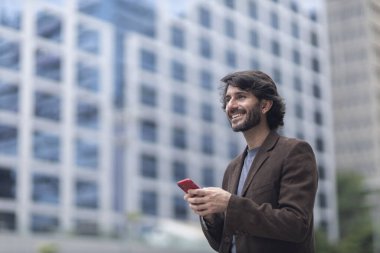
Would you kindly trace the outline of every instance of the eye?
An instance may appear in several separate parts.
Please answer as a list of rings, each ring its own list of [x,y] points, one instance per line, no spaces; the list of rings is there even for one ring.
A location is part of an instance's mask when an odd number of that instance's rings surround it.
[[[239,100],[243,100],[247,97],[245,95],[239,94],[239,96],[238,94],[236,98]]]

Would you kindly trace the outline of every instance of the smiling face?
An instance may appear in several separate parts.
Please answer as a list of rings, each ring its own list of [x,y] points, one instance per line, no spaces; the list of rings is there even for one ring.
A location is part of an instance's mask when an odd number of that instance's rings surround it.
[[[261,106],[260,102],[252,93],[230,85],[227,89],[226,93],[224,98],[226,103],[225,111],[231,125],[232,130],[236,132],[240,131],[244,132],[260,124],[262,119]]]

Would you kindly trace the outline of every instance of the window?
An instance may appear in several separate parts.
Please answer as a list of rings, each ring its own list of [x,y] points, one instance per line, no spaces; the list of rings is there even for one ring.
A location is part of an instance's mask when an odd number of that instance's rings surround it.
[[[228,50],[227,50],[225,54],[226,60],[226,64],[230,67],[234,68],[237,67],[237,60],[236,53],[234,51]]]
[[[85,102],[78,102],[77,105],[77,110],[76,117],[77,125],[83,127],[93,129],[97,129],[99,126],[99,117],[100,117],[98,109],[96,105]]]
[[[271,42],[271,51],[273,55],[280,57],[281,55],[281,51],[280,44],[277,42],[279,41],[273,40]]]
[[[181,149],[185,149],[187,148],[186,133],[185,129],[177,127],[174,127],[172,131],[172,143],[173,147]]]
[[[231,38],[235,38],[236,37],[235,26],[234,22],[233,21],[229,19],[225,19],[224,21],[225,33],[226,36]]]
[[[279,19],[278,14],[273,11],[270,14],[270,18],[271,26],[275,29],[279,29]]]
[[[173,94],[172,97],[172,111],[177,114],[184,115],[187,113],[187,106],[186,99],[184,96],[176,94]]]
[[[185,82],[186,80],[186,69],[184,64],[178,61],[174,60],[172,60],[171,65],[171,76],[174,80],[182,82]]]
[[[37,91],[35,94],[35,104],[34,113],[36,117],[39,117],[55,121],[59,121],[61,116],[60,114],[61,110],[60,108],[61,100],[58,96],[47,93]]]
[[[40,77],[46,78],[55,81],[60,81],[61,79],[61,60],[59,55],[45,50],[37,49],[36,54],[36,75]]]
[[[140,65],[141,69],[152,72],[156,72],[157,70],[157,61],[156,56],[153,52],[143,49],[141,49],[140,54]]]
[[[32,194],[34,202],[39,203],[58,204],[59,202],[60,187],[58,178],[54,176],[45,175],[41,174],[34,174],[33,177],[33,190]]]
[[[310,40],[312,45],[316,47],[320,46],[319,45],[318,34],[316,32],[312,31],[310,33]]]
[[[300,65],[301,63],[301,56],[299,51],[295,49],[293,49],[292,54],[292,59],[295,64]]]
[[[251,0],[248,4],[248,9],[249,17],[250,17],[255,20],[259,19],[258,18],[257,6],[256,2],[252,1]]]
[[[21,28],[21,17],[22,19],[21,12],[21,4],[11,4],[10,1],[7,8],[7,4],[0,5],[0,25],[4,26],[18,30]]]
[[[82,219],[78,219],[75,223],[75,227],[74,229],[76,234],[80,235],[91,236],[97,236],[99,233],[99,227],[96,221],[86,220]]]
[[[12,155],[16,155],[17,154],[18,146],[18,130],[16,127],[0,124],[0,154]]]
[[[157,93],[156,89],[143,84],[144,85],[140,86],[140,102],[145,105],[149,106],[154,107],[157,105]]]
[[[207,59],[213,58],[212,57],[212,47],[210,42],[208,38],[202,37],[199,40],[199,52],[201,56]]]
[[[157,178],[158,174],[157,169],[157,158],[151,155],[143,154],[140,158],[140,170],[141,174],[143,177],[152,178]]]
[[[86,181],[82,181],[78,180],[76,183],[75,187],[76,191],[76,197],[75,202],[76,200],[76,206],[82,208],[87,208],[94,209],[98,208],[98,187],[96,183],[94,182]]]
[[[302,90],[302,83],[300,77],[296,76],[294,76],[293,81],[294,85],[294,89],[299,92],[302,92],[303,88]]]
[[[214,169],[213,169],[209,167],[206,167],[202,169],[202,186],[205,187],[210,187],[215,186],[215,176]]]
[[[15,199],[16,197],[16,175],[15,171],[7,168],[1,167],[0,168],[0,200],[1,198],[10,199]],[[1,226],[0,224],[0,228],[1,230]]]
[[[300,33],[298,24],[294,21],[292,21],[291,26],[291,32],[293,37],[298,39],[300,37]]]
[[[318,152],[324,152],[324,142],[322,138],[318,137],[316,140],[316,148]]]
[[[315,22],[319,21],[318,20],[318,16],[315,10],[311,10],[309,14],[310,21],[311,20]]]
[[[178,27],[173,26],[171,29],[171,44],[176,47],[179,48],[185,48],[185,35],[184,30]]]
[[[201,142],[202,146],[202,151],[204,154],[211,155],[214,153],[214,148],[213,137],[209,134],[203,134]]]
[[[213,82],[213,80],[212,73],[206,70],[201,70],[200,73],[200,83],[202,88],[206,90],[212,90]]]
[[[326,208],[327,206],[327,198],[325,193],[321,192],[319,194],[319,206],[322,208]]]
[[[95,141],[91,141],[78,138],[76,141],[76,150],[75,154],[76,160],[76,165],[80,167],[88,168],[93,169],[97,169],[99,164],[99,150],[98,145]]]
[[[0,37],[0,67],[2,67],[14,70],[19,70],[20,68],[20,46],[19,42],[15,41],[12,41],[8,39]]]
[[[60,159],[60,141],[58,136],[56,135],[43,132],[39,131],[35,131],[34,133],[33,146],[34,158],[48,161],[53,162],[58,162]]]
[[[315,72],[319,73],[320,71],[320,66],[319,61],[318,59],[314,57],[313,59],[312,57],[312,70]]]
[[[140,204],[141,210],[143,214],[156,216],[158,213],[158,197],[156,192],[152,191],[145,190],[141,192],[141,200]]]
[[[259,43],[259,37],[258,33],[254,30],[250,30],[249,35],[250,45],[256,48],[258,48],[260,46]]]
[[[303,119],[304,115],[302,114],[304,114],[302,105],[298,104],[296,104],[295,107],[295,114],[298,119]]]
[[[320,100],[321,96],[321,92],[320,88],[316,82],[313,86],[313,95],[315,98],[319,98]]]
[[[321,126],[322,124],[323,126],[323,117],[320,111],[315,111],[314,114],[314,121],[316,124]]]
[[[290,4],[291,10],[296,13],[298,13],[299,9],[298,10],[298,6],[296,2],[292,1]]]
[[[141,140],[154,143],[155,142],[157,141],[157,126],[155,122],[148,120],[142,120],[140,123],[140,136]]]
[[[274,68],[273,71],[273,78],[275,83],[277,84],[281,84],[282,82],[282,74],[280,69],[276,68]]]
[[[93,28],[87,27],[85,25],[81,24],[77,26],[77,47],[80,49],[90,53],[94,53],[97,54],[100,50],[100,39],[99,32]]]
[[[6,211],[0,211],[0,230],[4,231],[5,230],[12,231],[16,230],[16,217],[15,213]]]
[[[173,198],[174,206],[173,204],[174,214],[174,218],[177,219],[183,220],[187,219],[188,215],[188,205],[186,201],[185,202],[182,196],[174,196]]]
[[[76,79],[78,86],[87,90],[97,92],[95,91],[99,91],[100,81],[100,76],[99,70],[97,66],[88,64],[83,62],[78,62],[76,68],[77,72],[76,73]]]
[[[320,179],[325,179],[326,177],[326,171],[324,166],[320,165],[318,167],[318,174]]]
[[[229,141],[228,146],[228,155],[230,159],[232,159],[236,157],[239,153],[239,148],[238,144],[234,141]]]
[[[256,59],[251,59],[250,63],[251,69],[255,70],[256,68],[256,70],[260,69],[260,62]]]
[[[32,215],[31,220],[31,231],[36,232],[48,233],[55,232],[58,230],[59,222],[57,217],[48,215]]]
[[[201,106],[201,118],[206,122],[213,122],[213,108],[211,104],[207,103],[202,103]]]
[[[0,79],[0,110],[6,110],[12,112],[18,112],[19,110],[19,87],[16,85],[12,84]]]
[[[173,180],[176,182],[183,179],[187,177],[187,168],[185,163],[178,161],[174,161],[172,164],[172,170]]]
[[[54,41],[59,42],[62,40],[62,28],[61,19],[55,15],[46,11],[39,11],[37,15],[36,30],[38,36]]]
[[[200,7],[199,10],[199,22],[201,25],[202,26],[207,28],[211,28],[211,14],[209,10],[203,7]]]
[[[224,0],[225,5],[229,8],[234,9],[235,7],[235,0]]]

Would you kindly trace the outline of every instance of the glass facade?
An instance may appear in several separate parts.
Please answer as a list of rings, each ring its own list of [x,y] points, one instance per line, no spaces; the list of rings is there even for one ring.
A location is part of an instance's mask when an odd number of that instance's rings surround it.
[[[15,199],[16,197],[16,183],[17,185],[16,172],[13,170],[8,168],[0,167],[0,199]]]
[[[97,105],[91,103],[85,102],[78,102],[77,105],[77,116],[76,114],[77,125],[83,127],[95,130],[99,128],[99,116],[100,118],[99,111]]]
[[[0,124],[0,154],[12,155],[16,155],[18,152],[18,129],[14,126]]]
[[[54,176],[52,176],[41,174],[34,174],[33,177],[33,190],[32,195],[33,201],[37,203],[58,204],[60,201],[60,187],[58,178]]]
[[[61,79],[61,58],[58,53],[43,49],[37,49],[35,54],[36,62],[35,68],[36,70],[36,75],[40,77],[49,79],[55,81],[60,81]]]
[[[158,214],[158,197],[156,192],[152,191],[143,190],[140,195],[141,199],[140,204],[140,208],[143,214],[150,215],[154,215],[154,216]]]
[[[99,148],[97,143],[93,140],[86,140],[82,138],[78,138],[76,141],[76,149],[75,156],[76,164],[77,166],[92,169],[97,169],[99,165]]]
[[[36,32],[38,36],[54,41],[59,42],[62,40],[62,23],[60,18],[48,12],[44,11],[40,11],[37,15],[36,26],[37,31]]]
[[[7,68],[13,70],[19,70],[20,68],[20,44],[18,41],[14,40],[7,39],[0,36],[0,67]]]
[[[75,200],[76,206],[81,208],[96,209],[98,208],[98,186],[96,182],[78,180],[75,185],[75,190],[76,196]]]
[[[53,134],[41,131],[35,131],[34,133],[33,144],[33,148],[34,158],[39,159],[51,162],[59,162],[60,160],[60,139],[58,135]]]
[[[95,92],[99,91],[100,87],[100,74],[97,66],[95,65],[91,65],[82,61],[81,61],[77,63],[76,70],[77,70],[76,75],[77,73],[76,78],[78,86],[87,90]]]
[[[39,117],[55,121],[60,121],[61,115],[61,100],[59,96],[43,92],[36,92],[35,95],[35,108],[34,112],[36,117]]]
[[[57,217],[49,215],[45,215],[35,214],[31,216],[31,231],[39,233],[49,233],[56,232],[58,229],[59,225],[59,221]]]
[[[5,110],[11,112],[18,112],[19,110],[19,86],[0,79],[0,110]]]

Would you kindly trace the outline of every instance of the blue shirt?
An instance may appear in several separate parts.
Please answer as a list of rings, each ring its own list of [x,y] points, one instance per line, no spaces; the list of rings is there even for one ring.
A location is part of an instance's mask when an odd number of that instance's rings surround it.
[[[255,149],[248,150],[247,154],[244,160],[244,162],[240,176],[237,192],[237,195],[240,196],[242,195],[242,191],[248,174],[250,170],[252,163],[259,149],[260,148],[253,148]],[[235,236],[233,236],[231,251],[231,253],[236,253],[236,245]]]

